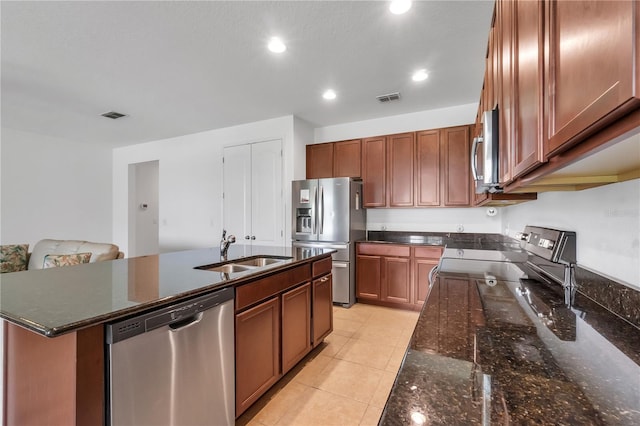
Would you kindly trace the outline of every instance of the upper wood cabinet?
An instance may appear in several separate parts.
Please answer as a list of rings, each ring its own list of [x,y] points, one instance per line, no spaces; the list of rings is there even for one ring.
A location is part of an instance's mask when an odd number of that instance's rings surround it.
[[[545,153],[549,155],[560,152],[582,140],[590,134],[608,125],[640,105],[640,49],[639,44],[640,7],[637,1],[581,1],[545,1],[547,26],[545,77],[548,125]]]
[[[516,178],[545,161],[543,150],[543,46],[544,35],[543,31],[544,5],[542,1],[518,1],[513,3],[513,28],[503,28],[504,31],[512,31],[513,37],[512,65],[513,89],[517,95],[513,97],[513,123],[514,127],[511,142],[512,163],[511,168],[511,177]]]
[[[388,167],[387,186],[387,206],[392,207],[410,207],[414,205],[414,172],[415,150],[415,134],[413,132],[387,136],[387,163]]]
[[[361,177],[361,139],[352,140],[337,142],[307,145],[306,148],[306,179],[312,179],[338,177],[352,177],[357,178]]]
[[[307,179],[331,178],[334,172],[333,164],[334,152],[334,143],[324,143],[322,144],[306,145],[306,175]]]
[[[461,126],[457,127],[447,128],[442,130],[441,148],[442,156],[440,167],[442,172],[442,205],[446,207],[460,207],[469,206],[471,201],[470,192],[471,173],[470,170],[470,155],[471,151],[470,140],[470,126]]]
[[[387,202],[386,195],[386,137],[380,135],[379,137],[367,138],[362,140],[362,169],[363,191],[363,207],[385,207]]]
[[[436,206],[440,206],[440,131],[436,129],[427,131],[417,132],[416,137],[416,205],[421,207]]]
[[[357,178],[361,177],[361,139],[353,140],[338,142],[334,142],[333,177],[352,177]]]
[[[511,159],[512,151],[511,145],[514,140],[513,121],[515,97],[513,93],[513,66],[512,53],[514,25],[513,11],[514,7],[514,2],[510,0],[498,0],[496,4],[496,19],[495,24],[496,32],[500,34],[499,43],[494,43],[494,48],[499,59],[499,64],[495,71],[498,76],[500,91],[498,102],[499,114],[499,163],[498,168],[500,185],[503,186],[512,181],[512,163]]]

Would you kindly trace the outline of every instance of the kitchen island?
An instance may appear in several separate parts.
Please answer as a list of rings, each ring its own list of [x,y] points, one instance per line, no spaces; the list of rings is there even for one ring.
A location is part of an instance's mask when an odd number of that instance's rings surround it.
[[[257,256],[278,257],[280,261],[267,266],[240,272],[219,272],[195,268],[222,262],[217,248],[193,250],[53,269],[18,272],[0,276],[0,316],[6,320],[5,417],[7,424],[103,424],[105,412],[105,386],[104,323],[150,311],[231,286],[239,288],[255,281],[268,282],[270,277],[281,273],[294,278],[309,280],[315,275],[313,268],[318,264],[330,263],[331,250],[278,247],[252,247],[239,245],[229,248],[228,261]],[[259,303],[261,295],[253,295],[253,303]]]

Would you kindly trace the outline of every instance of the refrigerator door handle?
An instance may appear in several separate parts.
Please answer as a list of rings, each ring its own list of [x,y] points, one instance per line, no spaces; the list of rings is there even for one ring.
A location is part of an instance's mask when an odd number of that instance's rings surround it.
[[[319,208],[319,235],[323,234],[324,216],[324,193],[323,186],[320,186],[320,198],[318,206]]]
[[[313,220],[311,225],[312,227],[311,233],[314,234],[316,233],[317,221],[317,215],[312,213]],[[318,209],[317,188],[318,187],[314,187],[314,192],[313,196],[314,206],[316,210]]]

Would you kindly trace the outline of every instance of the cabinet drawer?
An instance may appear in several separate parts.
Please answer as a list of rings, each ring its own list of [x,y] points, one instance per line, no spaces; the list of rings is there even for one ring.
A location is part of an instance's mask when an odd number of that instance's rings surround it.
[[[380,244],[374,243],[373,244],[367,243],[362,244],[358,244],[357,249],[357,253],[367,255],[387,256],[404,257],[410,257],[410,246],[406,245],[396,245],[381,243]]]
[[[311,271],[310,264],[307,263],[261,279],[236,287],[236,311],[238,311],[260,301],[282,292],[287,289],[311,279]]]
[[[414,257],[419,258],[439,259],[442,254],[442,247],[414,247]]]
[[[332,268],[332,257],[330,256],[326,258],[312,263],[312,276],[315,277],[331,272]]]

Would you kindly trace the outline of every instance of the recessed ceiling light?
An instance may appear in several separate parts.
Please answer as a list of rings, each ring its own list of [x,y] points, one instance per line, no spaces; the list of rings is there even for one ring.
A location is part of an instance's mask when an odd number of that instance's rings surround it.
[[[411,0],[392,0],[389,9],[393,14],[403,14],[405,13],[411,8],[412,2]]]
[[[412,76],[412,80],[417,82],[426,80],[428,78],[428,74],[426,70],[425,69],[421,69],[414,72],[414,74]]]
[[[268,44],[268,49],[272,52],[277,53],[281,53],[285,51],[286,50],[286,46],[280,38],[276,37],[272,37]]]
[[[331,89],[327,89],[322,95],[324,99],[328,100],[332,100],[336,98],[336,96],[337,96],[335,91]]]

